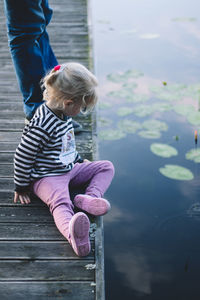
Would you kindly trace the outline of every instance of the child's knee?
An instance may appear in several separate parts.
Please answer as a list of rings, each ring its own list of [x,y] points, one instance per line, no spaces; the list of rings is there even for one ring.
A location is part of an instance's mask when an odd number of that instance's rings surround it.
[[[115,171],[114,166],[112,162],[107,160],[105,160],[103,161],[105,170],[106,170],[111,173],[112,176],[114,176]]]

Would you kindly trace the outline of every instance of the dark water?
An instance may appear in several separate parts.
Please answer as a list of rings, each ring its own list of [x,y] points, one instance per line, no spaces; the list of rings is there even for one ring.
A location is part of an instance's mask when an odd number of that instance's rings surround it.
[[[167,88],[177,84],[184,84],[188,87],[200,83],[200,2],[196,0],[187,1],[183,0],[121,0],[117,1],[93,0],[92,5],[93,10],[95,70],[100,82],[100,101],[112,105],[106,109],[99,108],[98,113],[99,122],[98,127],[99,133],[111,129],[116,129],[119,120],[127,119],[141,123],[149,119],[154,119],[164,122],[168,125],[168,130],[161,132],[160,138],[154,139],[143,138],[136,133],[127,133],[123,138],[112,140],[106,140],[99,138],[99,155],[101,159],[109,159],[115,164],[116,174],[112,184],[106,194],[112,205],[112,211],[104,217],[105,233],[105,260],[106,300],[123,300],[145,299],[157,300],[171,299],[191,300],[200,299],[200,182],[200,171],[199,164],[185,158],[186,152],[193,148],[199,148],[200,137],[196,146],[194,140],[194,129],[200,134],[200,118],[196,125],[191,124],[185,116],[176,113],[173,109],[163,112],[155,111],[147,116],[141,117],[131,114],[124,116],[120,116],[116,113],[121,106],[134,107],[142,103],[128,103],[121,97],[109,97],[108,92],[118,90],[121,83],[113,83],[106,75],[133,69],[143,72],[143,76],[130,79],[138,85],[137,94],[146,94],[149,99],[141,104],[146,104],[150,107],[155,103],[163,103],[162,95],[152,95],[149,91],[153,85],[164,89],[163,81],[167,83]],[[176,180],[165,177],[158,170],[166,164],[183,166],[191,171],[195,177],[191,180]],[[178,155],[166,158],[155,155],[150,150],[151,143],[164,143],[175,147],[178,151]],[[178,104],[184,103],[191,104],[197,112],[199,104],[198,92],[185,97],[180,97]],[[101,118],[110,119],[113,123],[102,126]],[[177,100],[163,101],[173,106]]]

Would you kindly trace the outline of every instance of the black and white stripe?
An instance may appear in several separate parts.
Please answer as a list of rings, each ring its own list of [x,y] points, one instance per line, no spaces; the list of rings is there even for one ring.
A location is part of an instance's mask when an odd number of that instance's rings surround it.
[[[38,109],[30,122],[24,129],[20,143],[17,148],[14,159],[14,174],[15,190],[19,192],[24,192],[29,189],[31,181],[47,176],[52,176],[64,174],[72,169],[75,162],[83,162],[80,156],[76,151],[76,157],[74,162],[67,165],[63,164],[59,157],[61,152],[62,144],[62,137],[69,131],[73,130],[72,119],[68,118],[64,121],[58,117],[43,103]]]

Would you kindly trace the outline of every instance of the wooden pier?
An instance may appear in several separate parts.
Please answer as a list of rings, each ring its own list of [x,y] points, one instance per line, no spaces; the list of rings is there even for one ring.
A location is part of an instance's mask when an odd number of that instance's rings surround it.
[[[16,147],[19,142],[24,124],[24,117],[22,103],[22,97],[19,91],[15,74],[8,47],[5,19],[3,7],[3,0],[0,0],[0,129],[0,296],[0,300],[27,299],[33,300],[59,299],[82,300],[104,300],[104,267],[103,244],[103,232],[102,217],[91,220],[91,235],[92,251],[88,257],[80,258],[75,255],[69,244],[59,232],[48,209],[39,199],[34,199],[30,205],[13,204],[13,157]],[[67,61],[77,61],[92,69],[92,63],[89,9],[87,0],[50,0],[50,5],[54,11],[53,19],[48,29],[52,46],[60,64]],[[95,122],[95,112],[87,117],[80,117],[76,119],[84,126],[84,131],[76,137],[78,149],[82,156],[91,160],[96,159]]]

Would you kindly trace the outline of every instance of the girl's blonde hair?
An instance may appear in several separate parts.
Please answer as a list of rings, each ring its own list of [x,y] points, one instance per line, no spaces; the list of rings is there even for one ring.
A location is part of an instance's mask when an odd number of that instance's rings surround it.
[[[81,105],[81,112],[86,113],[91,110],[95,105],[97,101],[97,95],[96,88],[98,84],[96,77],[85,67],[78,63],[71,62],[69,63],[63,64],[51,70],[42,80],[42,86],[44,89],[43,96],[45,101],[50,102],[53,107],[58,110],[63,110],[64,106],[63,100],[72,100],[76,105],[76,103]]]

